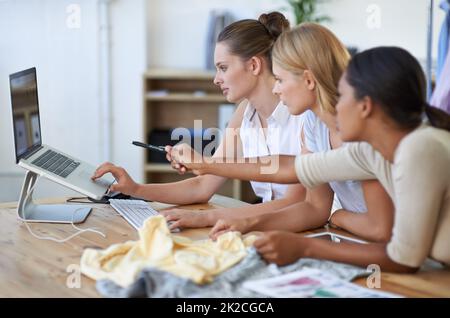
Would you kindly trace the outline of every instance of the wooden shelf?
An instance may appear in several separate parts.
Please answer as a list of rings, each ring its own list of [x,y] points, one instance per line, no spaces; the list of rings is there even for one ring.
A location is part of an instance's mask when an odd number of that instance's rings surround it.
[[[172,80],[175,79],[189,79],[208,80],[212,80],[215,75],[215,71],[194,70],[196,69],[189,70],[189,69],[182,70],[184,69],[154,69],[147,71],[143,76],[148,79],[155,79],[159,80],[168,79]]]
[[[187,102],[203,102],[207,103],[212,102],[227,103],[227,101],[223,95],[217,94],[212,94],[198,95],[187,93],[169,93],[166,95],[154,95],[150,92],[146,94],[146,100],[151,101],[164,101]]]
[[[145,141],[152,143],[148,140],[151,132],[156,130],[169,131],[173,128],[178,127],[193,128],[196,120],[201,120],[202,128],[218,127],[219,108],[223,104],[229,104],[221,92],[218,86],[213,83],[215,73],[210,71],[193,70],[153,69],[143,73],[143,134]],[[162,183],[179,181],[193,176],[189,173],[181,175],[167,163],[157,163],[148,161],[149,157],[145,152],[143,169],[146,182]],[[236,180],[227,180],[219,190],[220,194],[251,202],[256,198],[248,182]]]

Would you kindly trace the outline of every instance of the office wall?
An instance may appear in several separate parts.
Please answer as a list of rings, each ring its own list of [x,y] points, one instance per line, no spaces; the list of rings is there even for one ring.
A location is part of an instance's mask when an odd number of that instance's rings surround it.
[[[132,140],[143,140],[142,116],[143,90],[142,76],[147,67],[146,34],[147,12],[147,0],[113,0],[111,16],[112,24],[112,95],[114,119],[113,124],[113,135],[112,158],[113,162],[126,168],[132,177],[138,181],[143,181],[143,150],[131,144]]]
[[[333,20],[328,24],[337,35],[348,45],[355,45],[363,49],[383,45],[391,45],[400,46],[412,52],[416,57],[422,61],[426,60],[426,54],[428,11],[430,0],[416,0],[412,1],[404,0],[332,0],[327,4],[322,6],[324,13],[329,15]],[[433,48],[433,58],[437,59],[437,53],[438,37],[441,25],[444,19],[444,12],[438,8],[440,1],[434,0]],[[376,16],[379,12],[379,28]]]
[[[205,46],[207,34],[208,20],[210,10],[227,10],[231,12],[236,19],[252,18],[256,17],[261,13],[273,10],[279,10],[286,6],[285,1],[275,0],[174,0],[167,1],[162,0],[148,0],[148,61],[150,67],[189,68],[203,68],[205,59]]]
[[[264,1],[256,0],[235,1],[231,0],[149,0],[148,14],[149,18],[149,38],[148,49],[150,66],[159,67],[172,67],[199,68],[203,67],[205,58],[205,45],[208,21],[208,11],[214,9],[226,9],[233,13],[237,19],[246,18],[256,18],[260,13],[285,8],[287,2],[283,0]],[[429,0],[327,0],[320,7],[320,13],[327,14],[332,18],[332,22],[327,24],[347,45],[354,45],[362,49],[380,45],[399,45],[409,50],[420,59],[424,60],[426,56],[427,11]],[[439,1],[435,1],[434,44],[434,58],[437,51],[437,38],[444,15],[438,8]],[[380,12],[380,28],[369,28],[367,22],[372,16]]]
[[[17,198],[24,172],[14,164],[14,154],[9,91],[8,74],[33,66],[37,66],[39,95],[41,114],[42,135],[44,142],[94,164],[109,160],[127,167],[136,179],[140,181],[142,159],[140,150],[130,149],[129,144],[132,139],[139,139],[141,132],[142,87],[141,76],[146,67],[146,47],[145,42],[146,0],[111,0],[111,93],[113,126],[110,138],[113,139],[110,159],[105,156],[103,134],[104,114],[102,108],[103,92],[105,80],[102,76],[101,61],[101,48],[105,43],[100,39],[99,8],[100,0],[79,0],[75,1],[45,0],[1,0],[0,5],[0,113],[0,202]],[[37,188],[37,196],[51,196],[73,193],[43,180],[43,186]]]

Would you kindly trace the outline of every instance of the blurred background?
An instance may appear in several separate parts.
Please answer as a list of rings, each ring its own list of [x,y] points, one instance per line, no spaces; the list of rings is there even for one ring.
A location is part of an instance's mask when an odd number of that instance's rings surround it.
[[[66,0],[0,0],[0,202],[17,200],[25,171],[15,164],[13,133],[8,75],[17,71],[36,66],[37,70],[42,136],[43,142],[95,165],[105,161],[111,161],[126,168],[135,180],[142,182],[163,182],[179,178],[161,160],[150,156],[142,150],[131,145],[132,139],[163,144],[169,130],[179,126],[193,128],[193,119],[203,119],[205,124],[199,128],[201,138],[205,128],[224,126],[233,109],[212,86],[213,71],[209,70],[215,36],[226,23],[245,18],[257,18],[261,13],[277,10],[283,12],[294,26],[300,19],[317,20],[330,28],[353,52],[381,45],[394,45],[403,47],[413,53],[426,68],[428,30],[430,18],[430,0],[352,0],[300,1],[296,4],[285,0]],[[431,57],[433,73],[437,62],[439,33],[445,18],[445,11],[439,8],[440,1],[433,1]],[[36,191],[36,197],[52,197],[77,194],[43,179]],[[252,202],[246,183],[233,182],[223,192]]]

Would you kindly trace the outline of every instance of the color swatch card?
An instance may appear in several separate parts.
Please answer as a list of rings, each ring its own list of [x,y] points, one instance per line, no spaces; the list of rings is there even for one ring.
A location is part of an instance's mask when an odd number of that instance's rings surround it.
[[[302,270],[266,279],[251,281],[244,283],[243,287],[258,293],[277,298],[361,298],[396,298],[401,296],[373,289],[365,288],[341,279],[330,273],[316,269],[307,268]]]

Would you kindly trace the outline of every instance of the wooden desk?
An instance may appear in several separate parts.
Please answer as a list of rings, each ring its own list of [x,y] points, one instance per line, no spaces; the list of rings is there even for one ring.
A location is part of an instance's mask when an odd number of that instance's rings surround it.
[[[67,283],[79,263],[83,250],[88,247],[106,248],[112,244],[137,239],[139,234],[132,227],[107,205],[99,205],[91,204],[94,208],[85,223],[78,226],[82,228],[97,227],[107,235],[106,239],[96,234],[87,232],[63,244],[35,239],[28,231],[23,223],[17,220],[15,207],[16,203],[0,204],[0,297],[99,297],[93,280],[81,275],[81,288],[68,288]],[[412,297],[450,297],[450,270],[439,270],[430,268],[413,275],[382,274],[381,289]],[[75,232],[71,225],[53,224],[29,224],[33,231],[40,235],[48,235],[61,238],[66,237]],[[191,209],[210,209],[218,207],[235,207],[247,204],[227,197],[215,195],[209,204],[191,205]],[[204,239],[208,233],[208,229],[192,229],[181,232],[187,236],[194,239]],[[58,203],[65,202],[65,198],[64,199],[44,200],[39,203]],[[158,210],[170,206],[164,204],[152,203],[153,207]],[[365,287],[365,279],[358,279],[354,282]]]

